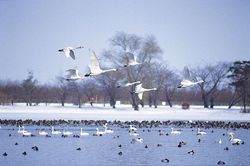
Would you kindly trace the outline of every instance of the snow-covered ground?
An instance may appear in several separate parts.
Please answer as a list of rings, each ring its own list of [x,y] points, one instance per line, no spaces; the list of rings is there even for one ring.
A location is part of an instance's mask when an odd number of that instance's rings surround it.
[[[240,107],[235,107],[231,109],[227,109],[227,107],[216,107],[213,109],[205,109],[201,106],[193,106],[188,110],[184,110],[179,106],[175,106],[171,108],[167,106],[159,106],[157,109],[146,106],[138,111],[134,111],[131,107],[131,105],[117,105],[116,110],[108,106],[103,107],[103,104],[94,104],[94,108],[89,105],[84,105],[81,109],[71,104],[66,104],[65,107],[62,107],[58,104],[51,104],[48,106],[43,105],[28,107],[23,104],[20,104],[12,106],[0,106],[0,119],[17,119],[48,120],[54,120],[58,119],[71,120],[107,120],[112,121],[116,120],[125,121],[130,121],[135,120],[139,121],[148,120],[158,120],[162,121],[169,120],[201,120],[236,121],[250,121],[250,114],[240,113]]]

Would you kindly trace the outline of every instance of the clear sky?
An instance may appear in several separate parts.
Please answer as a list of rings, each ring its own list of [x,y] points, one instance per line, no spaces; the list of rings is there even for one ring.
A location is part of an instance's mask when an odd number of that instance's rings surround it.
[[[70,68],[77,66],[82,72],[86,71],[89,59],[88,49],[83,49],[76,51],[76,61],[65,58],[62,53],[56,51],[65,46],[77,46],[82,45],[88,48],[95,49],[98,55],[105,49],[109,49],[108,40],[118,31],[123,31],[127,33],[133,33],[141,36],[154,35],[163,51],[163,56],[167,64],[174,69],[181,69],[186,65],[196,65],[204,63],[213,63],[219,61],[250,60],[250,0],[130,0],[32,0],[0,0],[0,79],[22,80],[26,77],[28,70],[33,70],[36,78],[42,83],[53,82],[55,76]]]

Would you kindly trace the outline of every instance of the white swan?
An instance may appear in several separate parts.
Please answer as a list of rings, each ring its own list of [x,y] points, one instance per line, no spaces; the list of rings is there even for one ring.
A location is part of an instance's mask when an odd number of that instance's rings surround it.
[[[39,131],[39,135],[44,136],[48,135],[48,132],[44,131]]]
[[[129,131],[136,131],[137,129],[137,128],[131,125],[129,125]]]
[[[138,81],[135,81],[137,82],[130,82],[132,83],[129,82],[123,85],[118,85],[117,88],[123,87],[127,87],[135,84],[140,84],[142,82]]]
[[[203,131],[200,130],[200,128],[197,128],[197,135],[206,135],[207,133]]]
[[[222,143],[221,137],[218,142],[219,144],[223,144]]]
[[[65,55],[68,59],[70,57],[75,60],[75,55],[73,50],[78,49],[85,48],[82,46],[74,48],[72,47],[66,47],[62,49],[57,50],[60,52],[64,52]]]
[[[55,135],[61,134],[61,131],[56,131],[52,125],[51,132],[52,133],[50,134]]]
[[[201,80],[196,82],[193,82],[189,80],[183,80],[182,82],[181,80],[180,86],[179,84],[178,88],[184,88],[196,85],[197,84],[203,83],[205,81]]]
[[[81,127],[80,136],[88,136],[90,134],[86,132],[85,131],[84,133],[82,128]]]
[[[90,73],[85,74],[85,77],[99,75],[103,73],[109,72],[112,71],[117,71],[117,69],[112,69],[102,70],[100,67],[100,65],[97,57],[94,51],[92,51],[92,53],[90,57],[90,63],[89,67],[90,69]]]
[[[227,132],[227,136],[231,136],[230,137],[235,135],[235,133],[233,132]]]
[[[17,132],[20,134],[23,134],[23,132],[26,132],[23,126],[22,127],[22,131],[20,125],[19,128]]]
[[[79,70],[77,69],[70,69],[65,72],[68,72],[68,75],[66,76],[66,80],[77,80],[85,78],[79,75]]]
[[[126,67],[138,65],[143,64],[138,62],[137,61],[137,57],[133,55],[133,54],[128,52],[128,53],[125,54],[129,54],[132,58],[133,59],[129,58],[128,63],[123,66]]]
[[[146,89],[142,87],[142,83],[140,84],[135,87],[135,91],[132,93],[137,93],[140,100],[142,100],[143,94],[143,93],[148,91],[157,90],[156,88],[148,89]]]
[[[107,134],[111,134],[115,132],[111,129],[108,129],[107,124],[107,122],[104,126],[104,132]]]
[[[135,136],[133,137],[139,136],[139,134],[132,130],[130,133],[130,136]]]
[[[230,141],[233,145],[237,145],[245,143],[240,139],[236,138],[234,138],[234,135],[231,135],[230,137]]]
[[[31,132],[25,131],[21,134],[24,136],[31,136],[33,134]]]
[[[143,143],[143,139],[141,138],[137,138],[136,141],[138,142]]]
[[[96,135],[102,135],[106,134],[105,131],[100,131],[97,127],[96,130]]]
[[[64,136],[68,136],[73,134],[73,132],[63,130],[62,135]]]
[[[181,134],[181,132],[173,129],[172,127],[171,129],[171,134]]]

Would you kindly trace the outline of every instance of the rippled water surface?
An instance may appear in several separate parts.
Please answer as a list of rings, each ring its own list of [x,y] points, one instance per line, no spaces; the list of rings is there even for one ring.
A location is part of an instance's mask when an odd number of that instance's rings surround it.
[[[26,129],[36,135],[36,137],[23,137],[17,133],[17,127],[13,126],[3,126],[0,130],[0,166],[17,166],[21,165],[42,166],[47,165],[52,166],[61,165],[70,165],[74,166],[81,165],[162,165],[217,165],[218,161],[222,160],[228,165],[234,166],[249,165],[250,161],[250,134],[249,130],[243,129],[239,129],[235,131],[237,137],[245,141],[244,145],[231,145],[228,137],[222,135],[228,131],[224,129],[206,129],[207,135],[201,136],[196,136],[196,129],[186,128],[181,128],[181,135],[170,135],[171,128],[151,128],[150,130],[143,128],[138,129],[139,137],[144,139],[144,143],[131,143],[132,136],[130,136],[127,128],[111,127],[115,132],[112,134],[107,134],[103,136],[93,136],[96,127],[83,126],[86,131],[90,133],[90,136],[78,138],[71,137],[63,138],[60,136],[53,136],[49,138],[42,136],[38,136],[38,132],[41,127],[33,126],[27,126]],[[72,131],[75,135],[79,135],[80,127],[68,127],[64,129]],[[187,142],[181,148],[177,147],[180,141]],[[31,146],[37,146],[40,151],[32,151]],[[165,163],[160,160],[165,158],[169,159],[169,163]],[[158,130],[162,130],[165,134],[161,137]],[[186,152],[194,150],[194,155],[191,155]],[[9,155],[5,157],[2,155],[5,151]],[[50,128],[44,127],[46,131],[50,132]],[[222,144],[217,143],[221,137]],[[28,152],[26,156],[22,154],[24,151]],[[58,129],[63,129],[59,126],[54,127]],[[163,144],[159,148],[157,144]],[[75,150],[80,147],[81,151]],[[223,149],[229,147],[228,151]],[[200,137],[201,142],[197,142]],[[117,154],[122,151],[122,155]],[[169,133],[168,137],[165,133]],[[14,145],[17,141],[18,145]],[[122,147],[118,147],[121,143]],[[148,148],[145,148],[146,144]]]

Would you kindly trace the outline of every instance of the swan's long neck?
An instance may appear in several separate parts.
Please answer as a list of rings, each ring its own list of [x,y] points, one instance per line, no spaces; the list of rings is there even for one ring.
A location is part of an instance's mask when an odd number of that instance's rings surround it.
[[[105,70],[101,70],[104,72],[115,71],[118,71],[115,69],[109,69]]]

